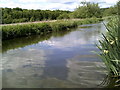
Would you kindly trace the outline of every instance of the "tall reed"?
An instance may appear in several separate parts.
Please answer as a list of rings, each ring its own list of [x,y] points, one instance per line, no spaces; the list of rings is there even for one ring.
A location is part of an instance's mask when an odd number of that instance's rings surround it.
[[[111,76],[112,74],[112,77],[120,77],[120,35],[119,37],[120,33],[119,35],[120,30],[118,22],[120,22],[118,18],[119,17],[116,17],[112,18],[109,22],[106,27],[107,31],[105,36],[105,34],[101,34],[103,35],[103,39],[101,40],[99,40],[100,45],[97,45],[98,47],[101,51],[100,55],[99,55],[102,59],[106,66]]]

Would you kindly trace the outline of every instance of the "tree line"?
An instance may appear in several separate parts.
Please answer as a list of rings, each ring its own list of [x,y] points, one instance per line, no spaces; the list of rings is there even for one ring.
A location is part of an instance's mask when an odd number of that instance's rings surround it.
[[[61,14],[66,13],[70,13],[70,11],[55,10],[54,11],[48,10],[31,10],[23,9],[18,7],[16,8],[11,9],[13,8],[2,8],[2,23],[5,24],[12,23],[23,22],[34,21],[49,20],[47,19],[52,20],[57,19]]]
[[[118,11],[117,10],[117,5],[113,6],[109,8],[100,8],[98,4],[96,3],[85,2],[81,2],[82,5],[77,8],[73,11],[57,10],[43,10],[37,9],[39,10],[35,10],[31,9],[33,10],[23,9],[18,7],[14,8],[2,8],[2,24],[16,23],[25,22],[41,21],[42,20],[50,20],[63,19],[78,18],[91,18],[95,17],[96,18],[100,18],[104,16],[107,16],[116,15]]]

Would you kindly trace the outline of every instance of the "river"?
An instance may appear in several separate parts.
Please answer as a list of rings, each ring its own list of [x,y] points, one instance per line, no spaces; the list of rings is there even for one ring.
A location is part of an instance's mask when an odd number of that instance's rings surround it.
[[[101,87],[103,86],[99,86],[102,82],[106,76],[106,70],[104,65],[100,58],[94,53],[99,51],[95,45],[101,37],[101,32],[105,32],[105,28],[102,23],[98,23],[96,24],[90,24],[82,25],[77,28],[70,30],[71,31],[59,32],[51,33],[46,35],[40,36],[36,36],[20,38],[15,39],[11,40],[3,41],[2,62],[3,67],[2,70],[2,84],[3,88],[92,88]]]

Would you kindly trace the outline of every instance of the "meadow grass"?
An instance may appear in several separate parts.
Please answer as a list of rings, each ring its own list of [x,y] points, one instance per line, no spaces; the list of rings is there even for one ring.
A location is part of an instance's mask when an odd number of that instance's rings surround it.
[[[101,19],[95,18],[89,18],[91,19],[77,20],[59,20],[55,22],[49,22],[39,23],[23,24],[19,25],[21,24],[16,25],[12,25],[2,26],[2,40],[10,39],[15,38],[27,36],[34,35],[41,35],[47,33],[58,31],[62,31],[71,29],[69,28],[74,28],[78,26],[79,25],[86,24],[95,23],[101,21]]]
[[[97,23],[103,21],[103,19],[101,18],[86,18],[84,21],[84,19],[76,21],[77,24],[79,25],[88,24]]]

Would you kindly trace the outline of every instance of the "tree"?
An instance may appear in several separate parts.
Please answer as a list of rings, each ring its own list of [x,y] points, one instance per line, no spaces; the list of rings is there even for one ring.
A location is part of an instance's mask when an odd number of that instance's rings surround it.
[[[22,11],[22,8],[16,7],[17,8],[13,8],[13,10],[18,11]]]
[[[73,13],[74,16],[72,17],[77,18],[86,18],[97,17],[98,18],[102,16],[101,13],[100,7],[99,6],[97,2],[97,4],[95,3],[85,2],[81,2],[82,6],[80,6],[77,8],[76,9]]]
[[[12,19],[13,20],[11,16],[12,15],[7,15],[7,18],[3,19],[3,22],[1,23],[6,23],[7,24],[12,23]]]
[[[31,21],[31,22],[34,21],[49,20],[47,19],[53,20],[58,18],[56,17],[58,17],[62,14],[66,13],[66,14],[70,13],[70,11],[56,10],[50,11],[52,10],[41,10],[37,9],[39,10],[35,10],[31,9],[33,10],[24,9],[17,7],[12,9],[10,8],[2,8],[2,15],[3,23],[2,21],[3,24],[14,23],[24,22]]]

